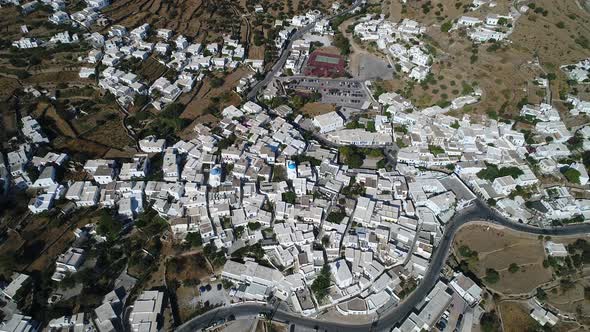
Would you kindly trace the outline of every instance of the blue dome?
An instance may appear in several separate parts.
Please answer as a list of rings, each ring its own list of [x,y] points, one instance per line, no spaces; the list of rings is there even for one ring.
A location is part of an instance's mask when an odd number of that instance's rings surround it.
[[[211,175],[218,175],[222,172],[221,171],[220,169],[216,167],[217,168],[213,168],[211,171]]]
[[[296,164],[293,162],[289,162],[288,167],[290,169],[294,169],[296,168]]]

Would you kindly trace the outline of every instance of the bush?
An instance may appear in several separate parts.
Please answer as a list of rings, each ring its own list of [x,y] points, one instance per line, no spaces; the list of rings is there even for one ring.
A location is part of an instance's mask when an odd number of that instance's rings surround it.
[[[440,28],[441,32],[448,32],[452,27],[452,21],[446,21],[446,22],[442,24]]]
[[[480,319],[480,323],[481,329],[484,332],[492,332],[501,331],[501,324],[499,319],[495,312],[496,311],[492,311],[488,313],[487,312],[482,315]]]
[[[294,192],[290,191],[283,193],[282,196],[283,201],[287,203],[294,204],[296,201],[297,196],[296,195]]]
[[[190,247],[198,247],[202,246],[203,242],[200,233],[193,232],[189,232],[186,236],[185,240],[192,246]]]
[[[462,257],[469,258],[474,257],[478,257],[478,255],[477,251],[475,251],[471,250],[468,246],[464,245],[463,245],[459,247],[459,253]]]
[[[512,176],[515,180],[519,176],[523,174],[523,171],[517,167],[508,167],[498,168],[498,166],[491,164],[487,164],[487,167],[476,174],[480,179],[484,179],[492,181],[499,177],[508,176]]]
[[[519,271],[520,269],[520,267],[515,263],[511,263],[509,266],[508,271],[511,273],[515,273]]]
[[[217,88],[222,86],[225,82],[223,78],[217,77],[212,77],[210,83],[213,88]]]
[[[330,286],[330,266],[325,263],[319,274],[312,284],[311,289],[319,303],[323,301],[322,300],[328,295],[328,289]]]
[[[434,155],[434,156],[438,156],[440,154],[444,154],[445,152],[445,151],[442,147],[435,145],[429,145],[429,149],[430,153]]]
[[[576,184],[580,184],[580,172],[573,168],[569,168],[563,172],[563,174],[567,179],[570,182]]]
[[[486,274],[484,278],[485,281],[491,284],[494,284],[498,282],[500,278],[500,276],[498,272],[494,269],[493,268],[489,268],[487,269],[486,270]]]
[[[345,217],[346,217],[346,213],[343,211],[333,211],[329,213],[326,219],[329,222],[333,223],[340,224]]]

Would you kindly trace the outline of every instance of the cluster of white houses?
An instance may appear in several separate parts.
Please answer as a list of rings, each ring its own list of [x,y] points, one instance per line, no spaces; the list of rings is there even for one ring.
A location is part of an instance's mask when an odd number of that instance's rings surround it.
[[[235,40],[225,36],[223,43],[214,43],[208,44],[192,43],[183,35],[174,35],[174,31],[167,29],[152,30],[148,24],[144,24],[130,31],[119,25],[115,25],[110,28],[106,37],[96,32],[86,38],[94,47],[88,54],[86,61],[93,65],[100,63],[108,67],[98,74],[100,87],[116,96],[121,104],[126,105],[133,103],[136,95],[149,95],[152,99],[152,103],[157,109],[161,109],[166,105],[173,102],[184,92],[189,92],[194,86],[196,82],[202,79],[204,70],[231,70],[237,68],[241,63],[246,63],[255,71],[262,68],[263,60],[245,60],[245,47]],[[145,82],[138,75],[118,69],[126,60],[145,61],[151,56],[158,61],[178,73],[173,81],[162,76],[152,82]],[[94,67],[81,67],[80,76],[86,78],[96,74]]]
[[[235,296],[243,300],[262,300],[272,291],[288,299],[305,315],[316,311],[308,288],[324,265],[329,264],[336,284],[330,289],[329,306],[356,298],[366,302],[368,313],[398,301],[401,280],[422,277],[427,269],[433,248],[442,235],[442,227],[455,211],[466,206],[475,198],[456,176],[433,172],[418,174],[409,167],[398,171],[350,169],[338,163],[338,151],[307,140],[281,115],[291,111],[285,105],[270,111],[250,101],[240,107],[228,106],[222,113],[224,117],[216,127],[195,126],[195,138],[168,146],[165,140],[149,137],[140,141],[139,146],[144,151],[128,161],[88,160],[83,167],[88,174],[87,180],[60,184],[56,176],[56,168],[65,167],[66,156],[49,155],[42,158],[46,163],[38,163],[41,173],[34,186],[39,193],[30,206],[32,212],[40,212],[51,208],[56,199],[64,198],[81,207],[94,206],[115,209],[122,222],[132,219],[147,208],[151,208],[168,221],[174,234],[181,238],[189,232],[198,232],[205,242],[213,242],[217,248],[225,248],[230,255],[245,246],[260,242],[267,258],[275,265],[294,271],[286,276],[275,270],[269,272],[255,262],[237,263],[232,261],[227,263],[224,276],[241,283]],[[83,261],[84,253],[73,248],[59,258],[55,279],[60,280],[67,273],[75,272]],[[363,187],[362,195],[355,198],[338,195],[344,190],[356,186]],[[161,169],[153,169],[149,163],[154,154],[162,155]],[[321,239],[325,250],[318,250],[313,244]],[[161,177],[153,180],[145,178],[161,171]],[[340,255],[341,244],[345,249],[345,256]]]
[[[501,41],[507,38],[512,33],[514,24],[521,14],[518,12],[512,12],[508,15],[489,14],[483,20],[477,17],[467,16],[462,16],[456,20],[453,28],[458,29],[462,28],[467,29],[469,38],[475,42]]]
[[[20,6],[22,14],[25,15],[32,13],[42,5],[50,7],[53,12],[48,16],[48,20],[51,24],[58,25],[70,25],[74,27],[86,29],[97,23],[103,26],[108,25],[108,19],[99,11],[110,4],[110,0],[88,0],[84,1],[86,7],[76,12],[70,14],[65,11],[67,3],[63,0],[45,0],[39,1],[35,0],[20,4],[20,0],[14,0],[9,3]],[[70,35],[68,31],[64,31],[55,35],[47,41],[43,41],[38,39],[23,36],[22,38],[13,42],[13,46],[21,49],[34,48],[48,46],[59,43],[66,44],[78,42],[78,37],[76,34]],[[25,36],[28,32],[28,26],[22,26],[21,30]]]
[[[425,79],[430,72],[430,67],[433,61],[432,57],[420,38],[425,29],[419,23],[409,19],[405,19],[396,24],[386,19],[382,16],[374,19],[371,14],[359,19],[359,21],[354,28],[354,35],[359,37],[363,42],[374,42],[380,50],[385,52],[400,66],[401,70],[414,80],[421,81]]]
[[[468,115],[460,119],[446,115],[444,110],[433,111],[428,109],[417,112],[407,112],[408,107],[398,102],[388,108],[394,128],[396,140],[407,146],[400,149],[398,153],[398,162],[425,167],[449,167],[480,196],[487,200],[492,199],[497,202],[497,207],[505,216],[514,220],[529,221],[543,213],[542,222],[572,218],[576,216],[590,217],[590,201],[583,199],[574,199],[566,187],[556,187],[548,191],[560,194],[551,195],[539,185],[538,177],[542,175],[559,174],[559,170],[567,167],[576,169],[580,174],[579,182],[573,185],[586,185],[588,181],[588,174],[582,162],[562,162],[572,155],[567,143],[573,135],[563,122],[558,111],[548,104],[532,105],[524,105],[520,115],[535,122],[534,131],[528,135],[536,138],[535,143],[528,141],[524,133],[514,130],[512,122],[501,122],[488,118],[484,124],[472,123]],[[491,167],[501,168],[514,166],[520,170],[519,175],[514,174],[490,179],[479,178],[478,173]],[[522,189],[532,193],[541,193],[540,209],[536,210],[525,208]],[[590,128],[584,127],[579,130],[586,146]],[[527,158],[535,164],[534,170]]]

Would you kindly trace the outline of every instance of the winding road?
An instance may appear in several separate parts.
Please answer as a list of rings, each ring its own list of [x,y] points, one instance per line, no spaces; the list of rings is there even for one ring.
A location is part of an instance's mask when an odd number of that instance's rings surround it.
[[[382,313],[372,324],[356,324],[325,321],[301,316],[281,310],[274,310],[273,320],[281,322],[288,322],[300,326],[323,331],[345,332],[388,331],[400,323],[422,301],[438,280],[441,271],[444,266],[450,250],[454,236],[461,227],[471,222],[482,222],[502,226],[517,231],[540,235],[561,236],[583,235],[590,234],[590,224],[587,223],[548,228],[540,228],[524,224],[513,222],[503,217],[493,210],[480,200],[476,200],[472,206],[458,212],[449,222],[446,226],[443,236],[433,254],[428,270],[416,289],[404,301]],[[274,308],[265,304],[247,303],[216,308],[187,322],[178,328],[178,332],[198,331],[207,327],[221,319],[226,319],[231,316],[241,319],[252,319],[261,312],[272,312]]]

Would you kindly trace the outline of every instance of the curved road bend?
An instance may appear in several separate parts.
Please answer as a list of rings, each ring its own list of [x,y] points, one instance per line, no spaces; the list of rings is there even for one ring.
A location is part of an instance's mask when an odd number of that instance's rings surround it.
[[[424,277],[415,290],[404,301],[381,314],[373,324],[356,324],[325,321],[305,317],[279,310],[274,313],[273,320],[293,323],[296,325],[324,331],[360,332],[373,331],[388,331],[401,322],[422,301],[438,280],[441,271],[445,263],[455,234],[465,224],[476,221],[484,221],[488,223],[503,226],[512,230],[541,235],[566,236],[590,234],[590,224],[579,224],[550,228],[539,228],[532,226],[513,222],[501,216],[479,200],[475,200],[475,204],[457,213],[446,226],[443,236],[435,250],[428,269]],[[268,305],[247,303],[217,308],[192,319],[178,328],[177,332],[196,331],[204,328],[218,320],[233,315],[237,318],[252,318],[261,312],[272,312],[272,307]]]

